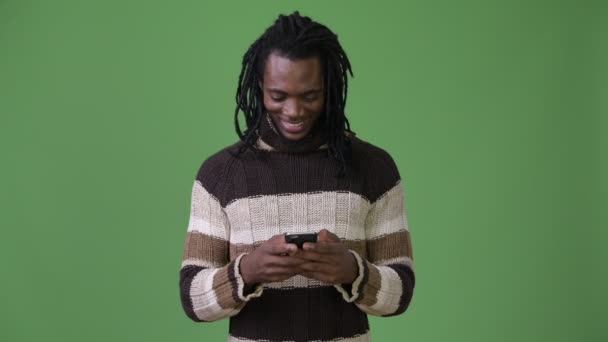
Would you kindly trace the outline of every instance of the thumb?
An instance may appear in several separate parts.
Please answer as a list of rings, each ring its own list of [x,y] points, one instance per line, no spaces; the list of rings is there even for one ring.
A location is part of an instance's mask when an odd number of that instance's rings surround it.
[[[323,229],[318,233],[317,238],[318,236],[318,241],[325,242],[339,242],[340,240],[337,236],[326,229]]]

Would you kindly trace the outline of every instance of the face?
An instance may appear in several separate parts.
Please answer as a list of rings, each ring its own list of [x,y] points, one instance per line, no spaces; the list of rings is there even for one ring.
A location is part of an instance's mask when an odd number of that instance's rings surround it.
[[[264,105],[270,116],[275,126],[285,138],[292,140],[298,140],[306,136],[314,125],[323,109],[324,97],[321,65],[318,57],[291,60],[272,52],[267,59],[264,71],[262,86],[264,97]]]

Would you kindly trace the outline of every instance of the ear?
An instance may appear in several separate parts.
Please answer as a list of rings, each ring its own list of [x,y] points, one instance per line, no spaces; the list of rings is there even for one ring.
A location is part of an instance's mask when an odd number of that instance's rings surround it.
[[[258,85],[261,90],[263,90],[263,82],[261,79],[259,82],[258,80]]]

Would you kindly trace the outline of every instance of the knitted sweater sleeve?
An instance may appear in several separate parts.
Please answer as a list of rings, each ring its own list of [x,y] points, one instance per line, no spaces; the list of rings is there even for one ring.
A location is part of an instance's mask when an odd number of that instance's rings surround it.
[[[246,253],[239,254],[234,260],[229,261],[229,245],[230,223],[222,205],[213,193],[218,181],[212,179],[221,175],[221,168],[211,161],[203,164],[193,185],[191,199],[190,217],[184,247],[179,280],[180,296],[183,309],[189,318],[197,322],[213,321],[237,315],[249,299],[261,296],[262,287],[258,286],[249,294],[244,294],[244,282],[239,270],[240,260]]]
[[[383,193],[372,203],[365,222],[367,259],[352,250],[350,251],[356,258],[359,268],[359,275],[351,285],[335,285],[346,301],[355,303],[360,309],[369,314],[377,316],[393,316],[405,312],[412,298],[415,281],[412,247],[404,204],[404,188],[395,165],[389,155],[386,167],[392,168],[396,175]]]

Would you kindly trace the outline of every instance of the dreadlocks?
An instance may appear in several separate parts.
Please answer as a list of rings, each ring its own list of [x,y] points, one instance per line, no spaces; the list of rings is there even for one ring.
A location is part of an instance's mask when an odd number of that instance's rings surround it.
[[[288,16],[280,15],[272,25],[252,44],[244,55],[236,93],[236,107],[234,117],[235,128],[240,140],[245,143],[237,154],[254,145],[256,140],[256,131],[259,127],[265,113],[263,102],[263,92],[259,85],[262,80],[266,61],[270,53],[276,52],[289,59],[298,59],[319,56],[323,72],[324,108],[318,120],[323,124],[325,137],[328,145],[328,153],[341,163],[340,176],[344,174],[347,162],[350,158],[350,142],[345,135],[345,131],[351,132],[349,122],[344,113],[348,87],[347,74],[353,75],[350,63],[346,54],[339,43],[336,35],[326,27],[295,11]],[[246,130],[242,132],[238,118],[240,110],[244,114]]]

